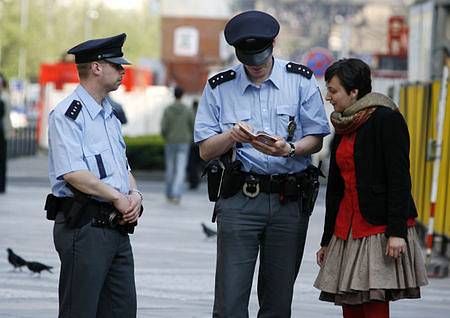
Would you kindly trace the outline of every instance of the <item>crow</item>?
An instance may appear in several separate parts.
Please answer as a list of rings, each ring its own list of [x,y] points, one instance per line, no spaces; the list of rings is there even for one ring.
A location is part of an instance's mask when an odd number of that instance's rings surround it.
[[[207,227],[204,223],[201,223],[202,228],[204,233],[207,237],[208,238],[209,238],[213,237],[217,235],[217,232],[216,231],[212,229]]]
[[[51,269],[54,267],[50,266],[37,262],[26,262],[26,264],[28,268],[31,272],[40,274],[42,272],[40,271],[46,270],[52,273]]]
[[[14,253],[11,248],[7,248],[8,256],[8,260],[10,264],[14,267],[14,271],[17,268],[19,268],[21,272],[22,271],[21,267],[25,265],[26,265],[27,262],[21,257]]]

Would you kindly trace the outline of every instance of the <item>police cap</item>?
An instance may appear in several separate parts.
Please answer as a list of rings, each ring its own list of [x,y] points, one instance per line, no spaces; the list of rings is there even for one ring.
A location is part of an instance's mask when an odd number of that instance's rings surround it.
[[[226,41],[235,48],[237,58],[244,64],[249,65],[257,65],[261,64],[272,54],[273,48],[273,40],[278,34],[280,26],[276,19],[270,15],[260,11],[253,10],[241,13],[232,18],[226,25],[225,28],[224,33]]]
[[[127,35],[123,33],[118,35],[110,37],[97,39],[89,40],[78,45],[70,49],[67,53],[75,55],[75,61],[77,64],[82,63],[86,63],[101,60],[105,60],[111,63],[118,64],[131,64],[128,60],[123,57],[122,47]]]

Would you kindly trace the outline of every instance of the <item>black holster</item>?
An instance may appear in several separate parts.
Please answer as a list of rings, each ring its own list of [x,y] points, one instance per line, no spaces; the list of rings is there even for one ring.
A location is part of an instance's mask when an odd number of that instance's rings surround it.
[[[215,202],[219,199],[221,192],[222,187],[222,183],[225,171],[225,166],[223,162],[219,159],[215,159],[208,162],[204,169],[202,176],[206,175],[207,177],[208,194],[210,202]]]
[[[228,198],[233,196],[237,193],[242,190],[242,186],[245,181],[245,175],[241,173],[242,165],[242,161],[237,160],[232,162],[225,171],[224,175],[221,196],[224,198]]]
[[[227,198],[232,196],[238,192],[241,188],[243,183],[243,177],[240,171],[242,166],[242,162],[237,160],[233,162],[231,159],[233,150],[232,149],[220,157],[221,158],[214,159],[208,162],[204,170],[203,175],[207,174],[208,190],[208,194],[210,202],[216,202],[220,197]]]
[[[319,176],[325,177],[324,176],[320,169],[321,161],[318,168],[313,165],[309,165],[302,173],[301,183],[302,203],[302,209],[306,214],[311,215],[313,211],[314,207],[319,191],[320,185]]]

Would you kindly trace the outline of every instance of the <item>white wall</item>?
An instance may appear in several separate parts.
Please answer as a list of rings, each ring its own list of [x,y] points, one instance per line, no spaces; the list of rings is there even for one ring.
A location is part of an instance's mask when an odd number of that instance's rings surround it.
[[[193,17],[216,18],[229,18],[231,15],[230,5],[232,0],[186,0],[181,1],[165,0],[161,0],[161,6],[160,8],[161,16],[166,17]]]

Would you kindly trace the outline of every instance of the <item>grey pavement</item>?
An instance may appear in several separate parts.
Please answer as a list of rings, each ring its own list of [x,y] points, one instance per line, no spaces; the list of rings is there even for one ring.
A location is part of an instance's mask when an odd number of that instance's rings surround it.
[[[204,183],[199,190],[187,192],[178,206],[167,203],[164,196],[164,186],[161,172],[151,173],[136,172],[138,183],[145,196],[145,212],[132,239],[135,258],[136,280],[138,299],[138,317],[171,318],[202,318],[211,317],[213,298],[215,259],[215,239],[205,239],[200,226],[201,221],[215,227],[210,223],[212,204],[208,202]],[[7,193],[0,196],[0,318],[42,318],[57,317],[57,290],[59,270],[59,259],[54,249],[52,237],[52,223],[46,220],[43,208],[44,201],[49,189],[47,177],[47,159],[45,155],[9,160]],[[318,202],[311,218],[303,263],[296,283],[292,317],[341,317],[341,308],[318,300],[319,292],[312,286],[318,270],[315,260],[315,253],[318,247],[322,229],[324,213],[324,189],[321,189]],[[392,317],[405,318],[450,318],[450,279],[430,279],[430,285],[422,289],[422,300],[403,300],[391,303]],[[26,259],[38,261],[54,266],[53,274],[44,271],[41,276],[32,276],[27,269],[13,272],[6,258],[6,247],[11,248]],[[257,303],[255,288],[253,288],[250,303],[250,317],[256,317]]]

